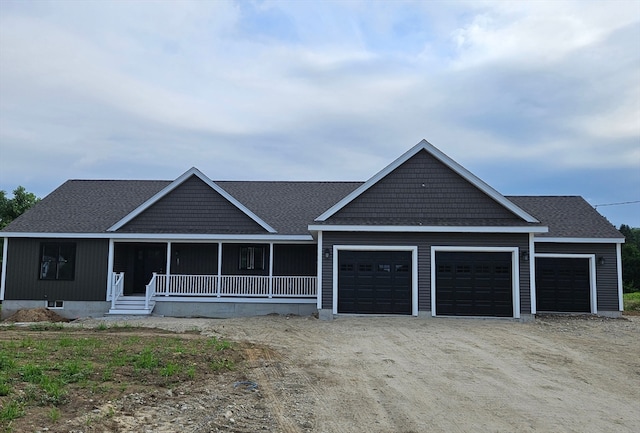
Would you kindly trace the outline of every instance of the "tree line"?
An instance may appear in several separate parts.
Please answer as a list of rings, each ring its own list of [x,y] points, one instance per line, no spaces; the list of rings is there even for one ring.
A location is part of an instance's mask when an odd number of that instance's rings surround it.
[[[625,236],[626,241],[622,246],[621,250],[623,269],[623,284],[624,292],[633,292],[640,291],[640,228],[634,228],[623,223],[618,230]],[[35,194],[29,192],[22,186],[18,186],[13,192],[13,198],[8,198],[5,191],[0,191],[0,229],[4,228],[12,221],[34,205],[40,200]]]

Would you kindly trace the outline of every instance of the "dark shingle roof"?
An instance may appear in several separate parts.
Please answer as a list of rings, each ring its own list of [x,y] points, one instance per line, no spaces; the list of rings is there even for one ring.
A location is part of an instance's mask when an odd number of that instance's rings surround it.
[[[31,209],[9,224],[3,231],[11,232],[94,233],[103,232],[170,183],[168,181],[124,180],[68,180],[38,203]]]
[[[51,193],[30,210],[5,227],[4,232],[65,233],[102,233],[172,182],[168,181],[120,180],[69,180]],[[278,234],[308,234],[307,225],[315,224],[314,219],[357,188],[362,182],[286,182],[254,181],[216,181],[216,183],[249,209],[277,230]],[[535,217],[544,225],[549,226],[549,232],[535,235],[545,237],[596,238],[623,238],[622,234],[580,196],[509,196],[508,199]],[[433,221],[433,225],[465,225],[465,221]],[[485,221],[489,225],[504,225],[499,221]],[[382,221],[371,221],[372,225]]]
[[[580,196],[508,196],[507,198],[549,227],[549,232],[535,235],[542,237],[591,238],[623,238],[622,234],[607,220]]]
[[[281,234],[308,234],[307,225],[314,223],[314,219],[361,185],[363,182],[301,182],[237,181],[216,181],[214,182],[277,230]]]

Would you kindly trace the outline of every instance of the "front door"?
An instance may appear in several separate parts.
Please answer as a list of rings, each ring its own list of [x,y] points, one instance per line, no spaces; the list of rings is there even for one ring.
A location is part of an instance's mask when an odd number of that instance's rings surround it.
[[[146,286],[150,281],[154,272],[159,273],[163,273],[166,266],[166,245],[160,244],[139,244],[134,246],[134,259],[133,282],[129,287],[125,287],[125,295],[131,295],[144,294],[146,290]]]

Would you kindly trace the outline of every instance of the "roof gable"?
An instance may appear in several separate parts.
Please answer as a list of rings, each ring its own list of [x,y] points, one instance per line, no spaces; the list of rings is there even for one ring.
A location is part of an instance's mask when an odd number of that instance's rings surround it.
[[[491,225],[502,222],[525,224],[538,222],[535,218],[516,205],[426,141],[422,141],[317,218],[318,222],[345,222],[352,223],[359,220],[363,224],[377,223],[382,224],[423,225],[462,224],[471,220],[481,225]]]
[[[189,170],[150,198],[107,230],[111,231],[156,232],[160,233],[169,232],[197,233],[228,232],[249,232],[254,233],[264,231],[276,234],[276,230],[223,189],[216,184],[194,167]]]

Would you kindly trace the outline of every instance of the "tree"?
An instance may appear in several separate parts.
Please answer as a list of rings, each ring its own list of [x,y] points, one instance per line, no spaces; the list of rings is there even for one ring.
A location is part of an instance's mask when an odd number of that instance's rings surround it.
[[[7,198],[5,191],[0,191],[0,229],[4,228],[12,221],[18,217],[38,202],[40,199],[36,197],[34,193],[27,192],[23,186],[18,186],[13,192],[13,198],[11,199]]]
[[[631,292],[640,291],[640,228],[633,228],[627,225],[621,225],[619,230],[626,238],[621,250],[623,273],[623,286],[625,292]]]

